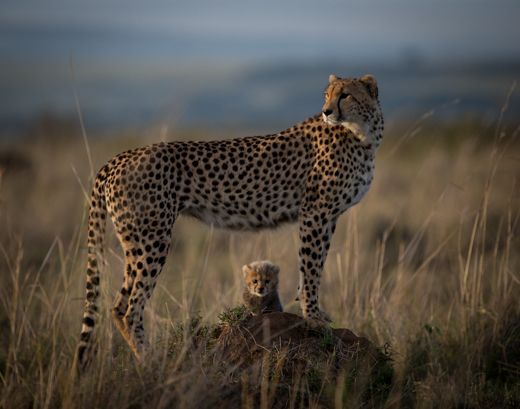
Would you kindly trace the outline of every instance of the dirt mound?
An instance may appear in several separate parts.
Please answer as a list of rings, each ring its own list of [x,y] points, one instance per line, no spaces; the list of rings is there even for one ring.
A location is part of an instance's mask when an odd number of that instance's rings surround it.
[[[249,317],[237,325],[224,325],[219,327],[214,334],[216,341],[215,351],[223,361],[245,368],[253,366],[269,355],[277,361],[282,357],[286,361],[303,368],[307,366],[308,361],[321,361],[338,369],[344,366],[360,357],[368,358],[373,362],[378,359],[378,353],[374,346],[364,337],[358,337],[349,329],[313,330],[308,329],[305,321],[302,317],[288,313],[273,312],[272,313]]]
[[[176,324],[172,346],[172,356],[177,351],[176,368],[193,368],[193,364],[202,371],[204,380],[218,380],[220,401],[219,406],[228,408],[261,407],[283,408],[292,407],[339,407],[343,401],[345,407],[382,407],[392,391],[393,361],[385,347],[377,348],[365,338],[357,336],[347,329],[310,330],[303,318],[294,314],[274,312],[253,317],[248,308],[242,305],[233,308],[229,308],[219,314],[219,324],[210,326],[202,325],[202,317],[197,314],[183,323]]]

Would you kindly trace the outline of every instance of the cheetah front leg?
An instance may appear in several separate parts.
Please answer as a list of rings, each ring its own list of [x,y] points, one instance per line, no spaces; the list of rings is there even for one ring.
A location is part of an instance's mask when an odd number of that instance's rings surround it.
[[[319,308],[319,288],[324,265],[329,251],[331,239],[335,229],[337,217],[329,219],[327,213],[312,212],[312,211],[307,212],[303,209],[300,214],[299,233],[299,260],[300,282],[299,290],[297,298],[300,301],[303,315],[307,320],[311,327],[317,327],[328,326],[331,320],[327,313],[323,310]]]

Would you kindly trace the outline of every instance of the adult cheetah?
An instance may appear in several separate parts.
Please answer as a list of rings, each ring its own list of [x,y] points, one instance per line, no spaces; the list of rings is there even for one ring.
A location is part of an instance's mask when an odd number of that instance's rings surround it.
[[[343,212],[360,201],[368,191],[373,178],[374,158],[382,137],[383,119],[378,100],[378,88],[374,77],[367,75],[361,78],[342,79],[330,75],[322,112],[278,134],[207,142],[180,142],[160,143],[122,153],[107,163],[97,175],[91,197],[88,233],[88,259],[86,301],[80,342],[78,346],[78,361],[85,364],[92,349],[99,291],[100,268],[103,264],[104,241],[107,213],[111,218],[125,253],[124,283],[112,313],[115,323],[138,358],[142,359],[149,348],[143,327],[143,312],[146,300],[151,296],[168,254],[173,224],[179,215],[188,215],[218,227],[242,230],[256,230],[275,227],[285,222],[299,222],[299,261],[300,283],[298,294],[304,316],[312,326],[326,325],[327,315],[319,308],[318,293],[323,268],[338,218]]]

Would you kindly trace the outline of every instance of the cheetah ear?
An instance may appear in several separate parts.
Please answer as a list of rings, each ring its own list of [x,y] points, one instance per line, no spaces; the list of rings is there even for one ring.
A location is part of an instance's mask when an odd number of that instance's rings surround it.
[[[251,271],[250,266],[246,265],[245,264],[242,268],[243,274],[245,278]]]
[[[279,274],[280,268],[277,266],[275,265],[274,264],[272,269],[274,274],[277,275]]]
[[[329,84],[331,84],[335,81],[342,79],[334,75],[330,75],[329,78]]]
[[[373,98],[377,98],[378,96],[378,89],[376,80],[373,76],[369,75],[365,75],[364,77],[360,79],[360,80],[367,88],[370,94]]]

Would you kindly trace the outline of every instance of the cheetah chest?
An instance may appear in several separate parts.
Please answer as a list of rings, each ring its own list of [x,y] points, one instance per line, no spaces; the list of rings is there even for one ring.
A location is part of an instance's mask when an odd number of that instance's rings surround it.
[[[348,198],[346,201],[346,208],[348,208],[359,203],[365,196],[369,190],[373,181],[374,167],[373,158],[369,158],[354,168],[354,171],[350,179],[347,183],[343,192]]]

